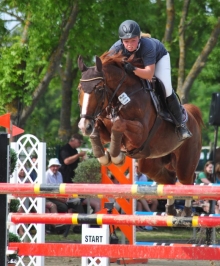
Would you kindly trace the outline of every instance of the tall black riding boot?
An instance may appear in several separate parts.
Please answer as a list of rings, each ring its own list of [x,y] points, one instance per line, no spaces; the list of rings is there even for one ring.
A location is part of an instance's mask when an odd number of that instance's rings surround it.
[[[182,120],[182,114],[180,104],[175,93],[173,92],[170,96],[166,98],[166,99],[168,110],[175,123],[177,131],[178,136],[181,142],[182,141],[192,136],[192,134],[188,129],[186,125]]]

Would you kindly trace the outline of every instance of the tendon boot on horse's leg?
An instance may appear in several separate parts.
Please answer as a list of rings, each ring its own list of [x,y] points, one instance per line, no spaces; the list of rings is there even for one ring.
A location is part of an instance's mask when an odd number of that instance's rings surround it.
[[[105,151],[101,142],[98,130],[96,129],[94,129],[94,130],[90,136],[90,138],[92,146],[93,153],[94,155],[98,160],[101,164],[107,166],[111,164],[111,158],[108,151]]]
[[[178,136],[181,142],[182,141],[192,136],[192,134],[188,129],[185,123],[183,122],[182,117],[181,107],[176,95],[173,91],[172,94],[166,98],[166,99],[168,110],[175,123],[177,131]]]
[[[192,214],[191,200],[190,199],[186,199],[188,200],[185,200],[185,205],[183,210],[181,214],[181,216],[186,217],[190,217]]]
[[[121,144],[123,133],[112,129],[111,136],[110,152],[112,163],[113,163],[118,166],[120,166],[124,164],[125,160],[125,156],[122,152],[121,154]]]
[[[174,200],[170,199],[169,200],[168,198],[167,203],[165,206],[166,213],[167,215],[171,215],[176,216],[177,214],[174,203]]]

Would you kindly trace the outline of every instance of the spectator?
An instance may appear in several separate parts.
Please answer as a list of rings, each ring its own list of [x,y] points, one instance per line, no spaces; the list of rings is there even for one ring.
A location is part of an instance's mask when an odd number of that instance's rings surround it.
[[[142,199],[137,200],[137,211],[146,211],[151,212],[151,211],[155,212],[157,209],[158,203],[157,199],[153,199],[147,200],[144,198],[140,198]],[[139,171],[138,164],[139,163],[135,163],[135,180],[138,181],[142,181],[147,182],[148,180],[147,176]]]
[[[213,172],[213,162],[211,161],[207,161],[204,167],[204,171],[199,173],[195,181],[196,184],[201,184],[203,183],[209,185],[207,184],[213,183],[214,179]],[[201,207],[206,213],[209,213],[210,204],[208,200],[203,200],[205,201],[200,200],[193,203],[193,205],[197,205]]]
[[[60,160],[61,164],[60,171],[62,174],[64,183],[73,183],[72,179],[73,179],[75,174],[74,171],[77,167],[80,160],[79,159],[85,156],[87,152],[83,151],[82,151],[78,153],[77,148],[79,148],[83,142],[83,136],[77,133],[72,135],[68,143],[61,148],[60,153]],[[100,199],[96,198],[89,198],[89,203],[92,208],[94,212],[96,212],[100,211],[101,206]],[[88,201],[88,199],[81,199],[82,205],[87,205]]]
[[[196,184],[200,184],[202,183],[206,184],[213,183],[214,179],[213,178],[213,165],[212,161],[207,161],[204,167],[204,171],[199,173],[196,179]]]
[[[35,168],[34,167],[38,168],[37,167],[37,161],[36,163],[37,159],[37,157],[38,156],[35,155],[31,156],[32,163],[31,167],[33,164],[33,169],[30,174],[30,176],[33,182],[35,182],[35,181],[37,178],[37,172]]]
[[[220,163],[217,163],[215,168],[216,178],[216,183],[219,184],[220,184]]]
[[[85,156],[87,152],[83,151],[82,151],[78,153],[77,148],[79,148],[83,142],[83,136],[79,134],[73,134],[70,139],[68,143],[61,148],[60,152],[59,157],[61,164],[60,171],[62,174],[64,183],[73,183],[72,179],[74,178],[74,171],[77,167],[80,160],[79,159]]]
[[[59,198],[53,199],[55,198],[48,198],[50,199],[46,199],[46,207],[47,211],[52,212],[65,213],[70,212],[68,213],[77,212],[78,210],[78,206],[81,200],[77,199],[70,199],[70,200],[63,198]],[[63,183],[63,179],[62,174],[58,171],[61,165],[58,159],[57,158],[53,158],[49,160],[48,169],[46,173],[46,183],[51,184],[59,184]],[[63,225],[57,225],[56,228],[59,227],[63,227]],[[54,205],[55,203],[56,207]]]
[[[219,184],[220,184],[220,163],[217,163],[215,167],[215,173],[216,183]],[[220,200],[217,200],[216,205],[215,212],[216,214],[220,214]]]

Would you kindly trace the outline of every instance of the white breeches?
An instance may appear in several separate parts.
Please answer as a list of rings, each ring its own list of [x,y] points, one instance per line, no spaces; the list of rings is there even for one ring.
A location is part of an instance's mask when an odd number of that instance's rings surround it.
[[[164,56],[156,63],[155,68],[155,76],[159,78],[163,83],[166,91],[166,97],[170,96],[171,95],[173,90],[172,86],[171,75],[171,69],[170,58],[169,53],[168,53]]]

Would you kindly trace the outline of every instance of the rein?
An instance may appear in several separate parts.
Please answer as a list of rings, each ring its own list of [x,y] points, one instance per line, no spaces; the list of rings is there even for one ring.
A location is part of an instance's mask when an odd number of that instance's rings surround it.
[[[98,119],[97,118],[105,109],[102,108],[104,104],[104,101],[106,93],[109,89],[106,85],[106,81],[105,83],[104,81],[103,90],[105,93],[102,94],[102,99],[101,104],[98,105],[93,116],[88,115],[84,114],[80,114],[80,117],[83,118],[94,120]],[[126,76],[126,72],[124,72],[124,74],[117,87],[111,97],[109,101],[108,99],[108,106],[107,104],[106,108],[110,106],[118,90],[119,90],[123,83],[127,75]],[[94,78],[89,79],[83,80],[85,79],[80,79],[80,81],[85,82],[87,82],[95,80],[104,80],[105,82],[105,78],[101,77],[96,77]],[[98,108],[99,106],[101,110],[99,111],[98,112]]]

